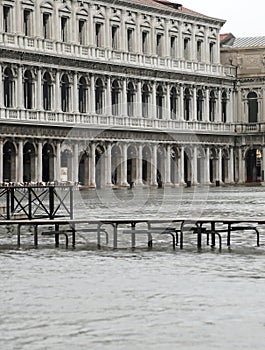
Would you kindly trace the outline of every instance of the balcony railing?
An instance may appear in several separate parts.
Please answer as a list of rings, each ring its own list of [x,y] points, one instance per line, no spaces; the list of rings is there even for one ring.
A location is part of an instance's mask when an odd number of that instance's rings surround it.
[[[94,114],[58,113],[46,111],[20,110],[14,109],[0,109],[0,122],[11,123],[17,123],[27,125],[33,124],[34,125],[61,126],[94,128],[99,129],[119,129],[131,131],[137,130],[146,131],[151,131],[172,132],[177,131],[183,133],[190,133],[194,132],[207,133],[211,132],[216,133],[235,133],[235,126],[232,124],[217,123],[198,121],[190,121],[166,119],[160,119],[142,118],[123,116],[104,115]]]
[[[0,33],[0,46],[45,53],[78,58],[83,59],[90,59],[109,62],[110,61],[114,63],[153,68],[155,67],[163,70],[167,70],[192,72],[198,74],[220,76],[234,76],[235,73],[231,67],[225,67],[220,64],[213,64],[209,63],[188,61],[183,59],[164,57],[159,57],[155,55],[144,55],[140,53],[133,53],[117,51],[89,46],[81,46],[76,44],[57,42],[50,40],[46,40],[39,38],[34,38],[28,37],[5,33]]]

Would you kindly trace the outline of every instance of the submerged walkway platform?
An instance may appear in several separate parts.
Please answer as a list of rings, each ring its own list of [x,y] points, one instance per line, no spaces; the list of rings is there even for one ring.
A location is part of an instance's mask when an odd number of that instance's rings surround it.
[[[147,246],[152,248],[153,242],[153,236],[158,235],[169,236],[172,247],[174,249],[178,248],[183,249],[185,241],[187,242],[191,234],[197,236],[197,247],[202,248],[203,237],[206,237],[206,244],[221,249],[225,238],[227,246],[230,248],[232,232],[239,231],[243,236],[246,231],[252,232],[254,234],[256,246],[260,246],[260,235],[259,228],[265,224],[265,219],[255,218],[244,218],[240,219],[228,218],[200,218],[196,219],[186,218],[152,219],[151,218],[129,218],[107,219],[96,220],[63,218],[57,219],[40,219],[4,220],[0,220],[0,224],[6,233],[11,226],[17,237],[17,246],[21,245],[25,228],[30,226],[33,230],[33,245],[38,247],[40,236],[53,236],[55,241],[55,246],[59,246],[60,241],[60,237],[64,237],[64,242],[67,247],[70,243],[74,248],[76,245],[76,234],[81,233],[88,237],[92,234],[96,235],[97,245],[100,249],[102,245],[102,235],[104,239],[104,245],[110,246],[114,249],[118,249],[118,238],[124,235],[130,235],[132,248],[136,248],[136,237],[144,234],[147,238]],[[112,240],[108,239],[111,234]],[[4,234],[3,231],[0,236]]]

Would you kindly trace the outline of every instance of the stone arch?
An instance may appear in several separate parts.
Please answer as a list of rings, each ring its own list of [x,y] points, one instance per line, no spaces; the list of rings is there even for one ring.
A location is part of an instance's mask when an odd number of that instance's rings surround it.
[[[15,144],[9,140],[4,143],[3,148],[3,181],[6,182],[15,182],[16,180],[16,165],[17,167],[16,160],[17,148]]]
[[[54,161],[55,153],[54,146],[51,144],[47,142],[43,145],[42,154],[42,181],[47,182],[55,181],[54,180]]]
[[[137,150],[135,145],[134,144],[130,144],[127,149],[127,182],[130,184],[132,184],[136,182],[137,178],[137,169],[138,163]]]
[[[23,182],[28,182],[35,181],[36,177],[36,159],[37,161],[36,154],[36,148],[34,144],[34,143],[28,141],[24,144],[23,151]]]
[[[152,166],[151,161],[152,157],[152,153],[151,149],[149,145],[144,145],[142,152],[142,176],[143,184],[150,185],[151,183],[151,168]]]
[[[118,144],[114,144],[111,150],[111,164],[112,184],[117,186],[121,185],[121,176],[122,166],[121,168],[122,151],[121,146]]]

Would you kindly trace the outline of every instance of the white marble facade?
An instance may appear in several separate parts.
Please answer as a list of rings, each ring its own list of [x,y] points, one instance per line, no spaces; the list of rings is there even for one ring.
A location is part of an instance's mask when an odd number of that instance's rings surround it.
[[[2,0],[0,6],[0,182],[38,182],[69,181],[91,187],[134,186],[177,186],[189,183],[195,185],[201,184],[245,182],[250,175],[246,165],[247,152],[250,146],[241,140],[242,122],[238,128],[238,92],[234,68],[220,65],[220,43],[219,34],[224,21],[201,15],[181,7],[164,5],[162,1],[98,1],[86,0],[58,1]],[[263,152],[264,147],[258,146],[253,150]],[[261,164],[255,171],[263,171]]]

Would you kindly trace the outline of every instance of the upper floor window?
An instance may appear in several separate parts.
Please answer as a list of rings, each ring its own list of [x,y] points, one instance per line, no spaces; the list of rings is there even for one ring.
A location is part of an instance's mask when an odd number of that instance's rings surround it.
[[[214,63],[214,45],[215,47],[214,43],[211,42],[209,45],[209,55],[210,63]]]
[[[191,96],[190,91],[187,87],[184,92],[184,120],[188,121],[190,120],[191,108]]]
[[[221,106],[221,112],[222,122],[225,123],[227,122],[227,93],[225,91],[222,93]]]
[[[103,45],[103,34],[104,36],[103,29],[103,24],[98,22],[95,25],[95,43],[97,47],[102,47]]]
[[[13,107],[14,101],[14,79],[13,74],[10,68],[6,68],[4,71],[4,106],[7,107]]]
[[[11,32],[11,8],[8,6],[3,6],[3,30],[6,34],[7,33]]]
[[[67,42],[68,38],[68,18],[66,17],[61,17],[61,41],[63,42]]]
[[[96,113],[99,114],[103,113],[104,101],[104,85],[102,79],[98,78],[95,83],[95,105]]]
[[[189,58],[190,60],[190,40],[189,38],[185,38],[184,41],[184,58],[188,60]]]
[[[120,89],[119,84],[117,80],[114,80],[112,84],[112,89],[111,93],[112,101],[112,114],[116,116],[119,115],[119,105],[120,93]]]
[[[249,92],[247,96],[248,110],[248,122],[251,123],[257,123],[258,119],[258,100],[257,95],[256,93],[252,91],[253,92]]]
[[[144,84],[142,88],[142,115],[144,118],[148,118],[149,114],[149,104],[150,92],[149,88],[147,84]]]
[[[170,93],[170,115],[171,119],[175,120],[176,119],[177,107],[177,91],[175,87],[172,87]]]
[[[31,11],[27,9],[25,9],[23,13],[23,25],[24,35],[27,36],[31,35],[31,21],[32,11]]]
[[[215,120],[216,104],[216,100],[214,91],[213,90],[210,92],[209,101],[209,120],[210,122],[214,122]]]
[[[111,36],[112,48],[113,50],[117,50],[119,46],[118,43],[118,35],[119,27],[117,26],[112,26],[111,29]]]
[[[156,39],[156,53],[158,56],[162,56],[163,54],[163,35],[161,34],[157,34]]]
[[[134,38],[133,39],[134,34],[134,30],[132,28],[128,28],[130,29],[127,29],[127,46],[128,52],[133,52],[134,50],[133,40]]]
[[[202,60],[202,42],[203,41],[199,40],[197,42],[197,60],[200,61]]]
[[[197,105],[197,121],[202,121],[203,117],[203,95],[202,90],[198,90],[197,93],[196,103]]]
[[[87,112],[87,105],[88,91],[88,87],[86,81],[84,77],[81,77],[79,81],[78,88],[79,109],[80,114],[81,113],[83,113]]]
[[[130,82],[129,81],[127,88],[127,115],[129,116],[133,116],[134,114],[134,104],[135,92],[133,84]]]
[[[146,54],[147,52],[148,54],[148,38],[149,40],[148,35],[149,33],[147,31],[143,31],[142,34],[142,53]]]
[[[25,109],[32,109],[33,107],[33,80],[31,72],[27,70],[24,75],[24,105]]]
[[[156,91],[156,116],[158,119],[162,119],[163,117],[163,111],[164,97],[163,90],[162,86],[158,86],[158,87]]]
[[[61,108],[63,112],[69,112],[70,110],[70,85],[69,80],[66,74],[64,74],[61,79]]]
[[[177,38],[175,36],[171,36],[170,39],[170,53],[172,58],[177,58]]]
[[[85,27],[86,21],[82,19],[81,18],[78,22],[78,41],[80,45],[84,45],[85,43]]]
[[[51,21],[51,14],[49,13],[43,13],[42,19],[43,23],[42,22],[43,32],[43,38],[46,39],[51,39]]]
[[[43,77],[43,109],[46,110],[51,110],[52,108],[52,80],[50,74],[47,72],[46,71]]]

